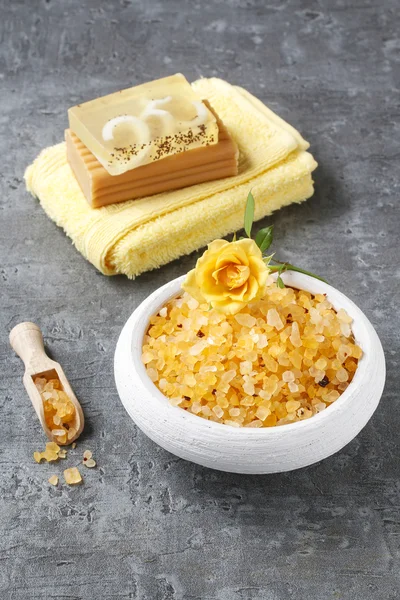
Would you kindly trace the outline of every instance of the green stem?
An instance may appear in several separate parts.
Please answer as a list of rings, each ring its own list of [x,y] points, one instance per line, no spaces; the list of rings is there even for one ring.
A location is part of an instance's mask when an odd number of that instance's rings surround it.
[[[273,258],[274,262],[280,263],[277,265],[269,265],[269,269],[272,273],[276,272],[293,271],[301,273],[312,277],[325,283],[329,283],[325,279],[313,273],[295,266],[289,263],[281,262]]]

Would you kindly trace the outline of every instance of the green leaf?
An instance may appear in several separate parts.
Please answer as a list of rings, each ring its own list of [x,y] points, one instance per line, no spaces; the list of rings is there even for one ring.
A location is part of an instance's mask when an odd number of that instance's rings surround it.
[[[267,256],[263,256],[263,261],[268,267],[269,265],[270,271],[271,269],[273,273],[273,265],[270,265],[270,261],[273,259],[274,253],[272,254]]]
[[[208,311],[211,311],[213,307],[212,306],[211,301],[209,304]]]
[[[269,226],[260,230],[259,230],[257,234],[255,239],[256,243],[262,252],[265,252],[270,246],[273,240],[273,226]]]
[[[280,275],[279,275],[277,279],[277,286],[282,289],[285,288],[285,285]]]
[[[232,239],[232,242],[236,242],[236,238],[237,240],[236,236],[236,232],[235,232]]]
[[[254,198],[251,191],[250,191],[247,198],[244,217],[244,228],[246,233],[249,238],[251,237],[251,231],[254,219],[254,215],[255,203]]]

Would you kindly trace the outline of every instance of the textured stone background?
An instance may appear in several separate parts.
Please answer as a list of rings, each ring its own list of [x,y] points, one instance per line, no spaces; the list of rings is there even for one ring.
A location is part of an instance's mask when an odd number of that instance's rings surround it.
[[[0,503],[0,598],[10,600],[90,600],[113,599],[162,600],[396,600],[400,597],[399,338],[398,306],[399,292],[399,72],[398,6],[396,0],[308,0],[265,2],[261,0],[116,0],[0,0],[1,146],[0,204],[1,240],[0,279],[1,290]],[[203,74],[220,76],[249,89],[302,131],[320,165],[316,177],[316,194],[308,203],[283,210],[263,224],[274,222],[280,255],[321,273],[355,300],[375,324],[386,351],[388,370],[387,386],[380,407],[364,431],[339,454],[312,467],[289,474],[256,477],[223,474],[180,461],[154,445],[129,420],[114,389],[112,366],[113,352],[119,332],[134,308],[154,289],[194,266],[194,254],[133,282],[121,277],[108,279],[93,270],[23,188],[23,170],[43,146],[59,141],[67,122],[66,108],[78,101],[180,70],[192,80]],[[74,457],[89,446],[94,452],[100,468],[87,472],[84,486],[51,488],[46,479],[62,467],[33,464],[32,452],[45,442],[21,382],[22,364],[8,347],[8,331],[21,320],[34,320],[43,328],[51,354],[62,363],[87,415],[87,429]]]

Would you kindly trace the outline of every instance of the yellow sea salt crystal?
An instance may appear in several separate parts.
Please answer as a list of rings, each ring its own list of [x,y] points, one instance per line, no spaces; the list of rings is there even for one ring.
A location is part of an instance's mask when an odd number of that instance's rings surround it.
[[[56,486],[58,483],[59,479],[57,475],[52,475],[49,479],[48,481],[51,485]]]
[[[41,452],[35,451],[33,454],[34,460],[38,463],[40,463],[43,458],[44,460],[44,458]]]
[[[68,439],[69,440],[70,440],[76,435],[77,431],[76,429],[71,427],[68,431],[67,435]]]
[[[361,359],[363,352],[359,345],[354,345],[353,347],[352,345],[352,356],[357,359]]]
[[[83,480],[79,471],[76,467],[72,467],[72,468],[65,469],[63,473],[65,481],[68,485],[74,485],[79,483]]]
[[[270,409],[266,408],[267,407],[260,406],[255,413],[257,418],[262,421],[264,421],[271,413]]]
[[[46,444],[46,451],[49,451],[58,453],[61,449],[55,442],[49,442],[47,443]]]
[[[48,450],[46,450],[43,454],[42,452],[42,457],[48,462],[53,462],[58,460],[58,454],[59,453]]]
[[[47,442],[45,451],[41,453],[39,452],[34,452],[34,457],[35,461],[39,463],[43,460],[45,460],[48,462],[56,461],[58,459],[58,455],[60,448],[56,443],[52,442]]]

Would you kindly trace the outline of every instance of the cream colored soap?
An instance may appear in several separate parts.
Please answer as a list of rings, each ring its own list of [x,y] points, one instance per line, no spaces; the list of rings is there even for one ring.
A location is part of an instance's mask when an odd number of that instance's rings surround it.
[[[204,182],[237,175],[238,171],[238,150],[237,146],[224,125],[207,102],[204,101],[216,117],[219,129],[218,143],[205,147],[197,148],[181,154],[170,156],[164,159],[137,168],[117,176],[111,176],[76,136],[70,130],[66,130],[65,136],[68,161],[83,192],[90,205],[95,208],[122,201],[135,199],[190,186]]]
[[[118,175],[135,168],[181,152],[218,143],[218,125],[215,117],[181,73],[171,76],[114,93],[70,108],[68,112],[70,129],[92,153],[111,175]]]

